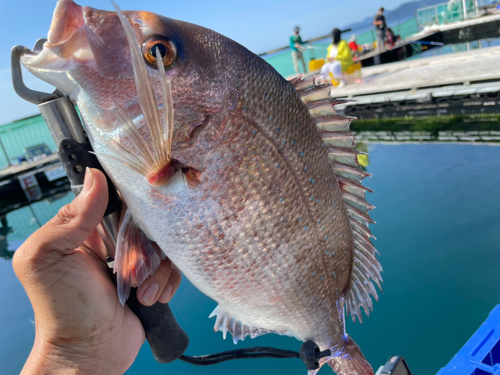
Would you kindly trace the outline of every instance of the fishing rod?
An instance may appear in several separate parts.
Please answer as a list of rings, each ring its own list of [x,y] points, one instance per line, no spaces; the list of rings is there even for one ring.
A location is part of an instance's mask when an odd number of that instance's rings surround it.
[[[11,71],[14,90],[23,99],[36,105],[41,113],[58,148],[57,152],[71,185],[71,189],[76,196],[82,191],[86,167],[99,169],[105,174],[108,185],[109,202],[105,214],[97,228],[109,255],[107,263],[111,267],[115,253],[118,225],[122,204],[119,194],[95,155],[82,123],[74,105],[67,96],[57,89],[52,93],[48,93],[32,90],[25,86],[23,79],[20,60],[23,54],[38,55],[47,39],[39,39],[32,50],[19,44],[11,49]],[[320,351],[319,346],[312,341],[305,341],[298,352],[267,347],[259,347],[240,349],[202,356],[190,356],[184,355],[189,343],[188,335],[178,324],[168,305],[158,302],[151,306],[144,306],[137,299],[137,288],[133,288],[126,303],[141,321],[154,357],[159,363],[168,363],[178,359],[196,365],[210,365],[220,363],[228,360],[266,357],[277,358],[299,358],[305,363],[308,370],[318,369],[320,358],[332,356],[330,349]]]

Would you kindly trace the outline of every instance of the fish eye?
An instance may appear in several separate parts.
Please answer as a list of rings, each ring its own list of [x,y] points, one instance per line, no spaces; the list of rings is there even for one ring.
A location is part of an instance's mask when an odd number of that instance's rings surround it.
[[[174,64],[177,57],[177,50],[174,43],[167,38],[160,36],[150,36],[143,42],[142,46],[142,50],[143,56],[147,64],[152,68],[157,69],[157,50],[158,50],[164,66],[166,68],[170,68]]]

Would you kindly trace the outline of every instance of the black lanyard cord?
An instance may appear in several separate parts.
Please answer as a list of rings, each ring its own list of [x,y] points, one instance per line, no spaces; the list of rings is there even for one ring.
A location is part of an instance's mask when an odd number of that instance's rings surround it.
[[[225,361],[237,359],[260,358],[266,357],[271,358],[297,358],[302,360],[306,365],[308,370],[313,370],[319,368],[319,359],[331,355],[331,351],[328,349],[321,352],[316,344],[310,340],[303,343],[299,352],[289,350],[285,350],[269,347],[258,347],[238,349],[213,354],[198,356],[189,356],[183,355],[179,357],[179,359],[191,364],[201,366],[217,364]]]

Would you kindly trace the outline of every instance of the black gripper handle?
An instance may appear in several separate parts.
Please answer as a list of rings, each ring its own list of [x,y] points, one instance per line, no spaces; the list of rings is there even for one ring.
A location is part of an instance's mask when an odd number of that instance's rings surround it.
[[[137,298],[137,288],[132,288],[127,304],[140,320],[146,333],[146,337],[156,360],[160,363],[166,363],[174,361],[182,355],[188,346],[189,338],[183,329],[179,326],[168,305],[157,302],[149,307],[142,305]],[[122,208],[122,202],[112,182],[106,174],[95,154],[91,153],[92,147],[89,142],[79,143],[72,139],[64,139],[59,143],[58,153],[69,180],[72,186],[84,185],[85,167],[96,168],[102,171],[106,176],[108,184],[109,201],[104,217]]]
[[[58,148],[58,154],[65,170],[68,178],[72,186],[84,185],[85,171],[86,167],[100,169],[105,175],[107,180],[109,199],[107,208],[104,217],[122,208],[122,202],[117,191],[112,182],[107,175],[97,158],[95,154],[91,153],[93,150],[90,142],[80,143],[72,139],[64,139],[60,141]]]
[[[189,342],[189,338],[183,329],[179,326],[168,305],[158,302],[149,307],[142,305],[137,298],[137,288],[131,288],[130,295],[126,303],[134,313],[139,317],[144,329],[155,360],[160,363],[168,363],[177,359],[184,353],[188,346]]]

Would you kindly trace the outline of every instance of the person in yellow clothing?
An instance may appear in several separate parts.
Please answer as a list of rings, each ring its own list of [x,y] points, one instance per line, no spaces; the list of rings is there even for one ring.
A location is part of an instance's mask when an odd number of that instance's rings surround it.
[[[353,65],[353,61],[350,47],[346,41],[341,39],[341,31],[335,27],[332,32],[333,43],[329,45],[326,58],[326,62],[321,69],[321,79],[325,82],[330,82],[330,73],[332,73],[334,78],[339,81],[341,86],[346,84],[344,73],[348,70],[349,67]]]

